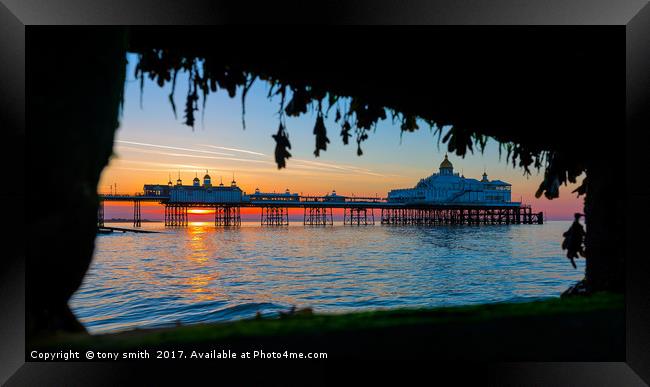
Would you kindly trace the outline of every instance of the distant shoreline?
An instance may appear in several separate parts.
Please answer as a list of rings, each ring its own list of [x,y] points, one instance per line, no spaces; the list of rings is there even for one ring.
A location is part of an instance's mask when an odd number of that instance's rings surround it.
[[[133,219],[108,219],[103,221],[106,223],[133,223]],[[144,219],[140,221],[143,223],[161,223],[164,221],[156,220],[150,220]]]
[[[104,223],[133,223],[133,220],[125,219],[118,219],[114,220],[113,219],[109,220],[105,220]],[[546,222],[569,222],[573,221],[573,219],[547,219]],[[242,222],[251,223],[258,223],[260,222],[259,218],[255,219],[255,218],[246,219],[242,218]],[[142,223],[164,223],[164,220],[141,220]],[[290,217],[289,219],[291,223],[301,222],[303,221],[302,217],[298,218],[297,216],[296,218]],[[203,223],[211,223],[207,220],[196,220],[196,222]],[[334,222],[343,222],[342,218],[338,219],[334,218]],[[379,224],[379,222],[376,223]]]

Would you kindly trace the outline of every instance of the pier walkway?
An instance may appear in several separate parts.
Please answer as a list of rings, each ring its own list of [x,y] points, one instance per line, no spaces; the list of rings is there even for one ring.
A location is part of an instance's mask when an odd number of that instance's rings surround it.
[[[133,195],[99,195],[98,226],[104,227],[104,202],[133,202],[133,227],[141,227],[141,202],[153,202],[164,206],[164,220],[166,226],[185,226],[189,224],[188,209],[193,208],[206,208],[213,209],[215,226],[239,226],[241,222],[241,208],[260,208],[260,224],[264,226],[285,226],[289,224],[289,209],[303,208],[303,225],[333,225],[333,209],[344,209],[344,225],[375,225],[376,215],[382,225],[411,225],[426,226],[460,224],[542,224],[544,220],[543,212],[533,213],[531,206],[515,202],[492,204],[453,202],[427,203],[409,202],[390,202],[384,198],[345,196],[311,196],[275,194],[243,196],[240,201],[207,201],[174,200],[169,196],[137,193]]]

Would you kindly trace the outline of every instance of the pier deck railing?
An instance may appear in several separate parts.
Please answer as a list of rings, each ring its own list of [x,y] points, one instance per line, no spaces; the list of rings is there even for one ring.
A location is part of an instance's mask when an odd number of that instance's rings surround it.
[[[104,225],[105,208],[104,201],[132,202],[134,211],[133,220],[134,227],[141,227],[141,202],[157,202],[165,207],[165,226],[185,226],[189,224],[188,209],[194,207],[215,208],[215,226],[241,226],[241,207],[253,207],[261,209],[260,223],[266,226],[289,225],[289,208],[302,208],[304,212],[303,224],[308,225],[333,225],[332,209],[343,209],[345,225],[375,225],[375,210],[380,211],[380,223],[384,225],[419,225],[423,226],[453,224],[542,224],[544,220],[543,213],[532,213],[532,207],[518,202],[504,203],[438,203],[390,202],[385,198],[344,196],[277,196],[232,202],[173,202],[169,196],[146,194],[139,192],[132,194],[99,194],[98,223],[99,228]]]

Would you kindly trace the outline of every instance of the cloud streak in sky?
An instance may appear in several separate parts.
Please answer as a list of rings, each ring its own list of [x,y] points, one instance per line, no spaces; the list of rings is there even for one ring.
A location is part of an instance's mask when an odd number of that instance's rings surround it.
[[[258,152],[234,148],[224,147],[211,145],[205,144],[198,144],[196,145],[202,146],[211,147],[210,148],[226,150],[250,154],[261,156],[266,156],[265,154]]]
[[[165,149],[179,150],[195,152],[211,154],[226,156],[234,156],[234,154],[230,153],[217,152],[202,150],[193,149],[177,147],[163,145],[144,143],[129,141],[119,140],[115,140],[116,143],[122,143],[126,144],[143,146],[148,147],[162,148]]]
[[[126,145],[122,145],[117,149],[149,154],[155,154],[164,156],[218,160],[275,165],[271,158],[261,153],[243,149],[221,147],[205,144],[204,146],[249,154],[256,156],[263,156],[265,159],[240,157],[224,157],[227,156],[236,156],[232,154],[179,147],[122,140],[116,140],[116,143],[175,150],[182,150],[190,153],[167,152],[147,149],[143,149]],[[369,169],[346,165],[341,165],[330,163],[293,158],[292,160],[292,167],[305,170],[322,171],[344,174],[361,174],[379,177],[385,177],[385,175],[371,171]],[[205,153],[218,155],[219,156],[205,155]],[[192,154],[192,152],[197,152],[202,154]],[[291,174],[291,171],[283,173]],[[179,164],[168,164],[171,165],[181,165]]]
[[[172,171],[172,177],[176,177],[176,170],[184,174],[193,173],[198,170],[204,170],[208,169],[213,176],[228,175],[233,172],[230,170],[209,165],[179,164],[154,161],[149,161],[129,160],[119,159],[111,162],[110,169],[115,170],[150,172],[157,172],[166,174]],[[324,169],[308,167],[286,171],[276,172],[286,176],[292,176],[304,181],[308,180],[339,179],[343,176],[349,177],[350,175],[341,171]],[[263,175],[269,177],[269,172],[268,168],[256,167],[237,168],[238,176],[249,176],[244,183],[250,185],[261,185],[271,190],[280,188],[273,185],[269,185],[269,180],[259,181],[255,176]],[[354,179],[358,181],[362,176],[358,176]],[[148,183],[153,183],[153,181],[148,181]]]
[[[242,158],[230,157],[217,156],[195,155],[190,154],[186,153],[174,153],[143,149],[125,146],[119,148],[122,149],[133,151],[140,153],[155,154],[176,157],[200,158],[205,159],[224,160],[237,161],[257,163],[272,164],[272,162],[263,160],[246,159]]]

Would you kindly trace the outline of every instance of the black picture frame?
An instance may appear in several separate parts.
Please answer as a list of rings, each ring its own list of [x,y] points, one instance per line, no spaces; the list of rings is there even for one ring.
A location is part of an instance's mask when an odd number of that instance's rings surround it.
[[[137,25],[146,24],[184,25],[191,24],[269,23],[378,24],[405,24],[574,25],[624,25],[626,29],[627,82],[626,87],[627,108],[626,131],[628,150],[626,154],[626,184],[630,216],[628,220],[628,246],[626,260],[626,361],[619,363],[504,363],[489,366],[473,365],[475,372],[455,374],[458,381],[481,377],[486,383],[534,385],[642,385],[650,382],[650,294],[647,277],[650,272],[650,263],[638,245],[648,231],[650,188],[644,151],[650,120],[650,6],[646,1],[634,0],[617,1],[557,0],[540,2],[517,0],[479,1],[410,1],[408,5],[395,1],[343,1],[316,2],[307,7],[299,2],[260,3],[256,8],[244,3],[205,0],[176,2],[169,0],[148,1],[120,0],[83,1],[63,0],[38,1],[28,0],[1,0],[0,7],[0,105],[2,111],[0,126],[11,149],[4,152],[5,165],[12,165],[13,181],[25,181],[24,165],[15,161],[29,157],[26,139],[25,90],[25,31],[30,25],[51,24]],[[117,384],[133,380],[129,373],[151,371],[132,363],[107,364],[99,363],[25,363],[25,244],[15,243],[25,234],[17,226],[2,252],[2,274],[0,280],[0,298],[2,302],[0,329],[0,381],[9,385],[74,385]],[[24,223],[20,209],[26,205],[22,185],[7,187],[0,195],[5,203],[14,203],[5,214]],[[441,364],[440,373],[455,373]],[[428,365],[426,369],[429,373],[437,365]]]

